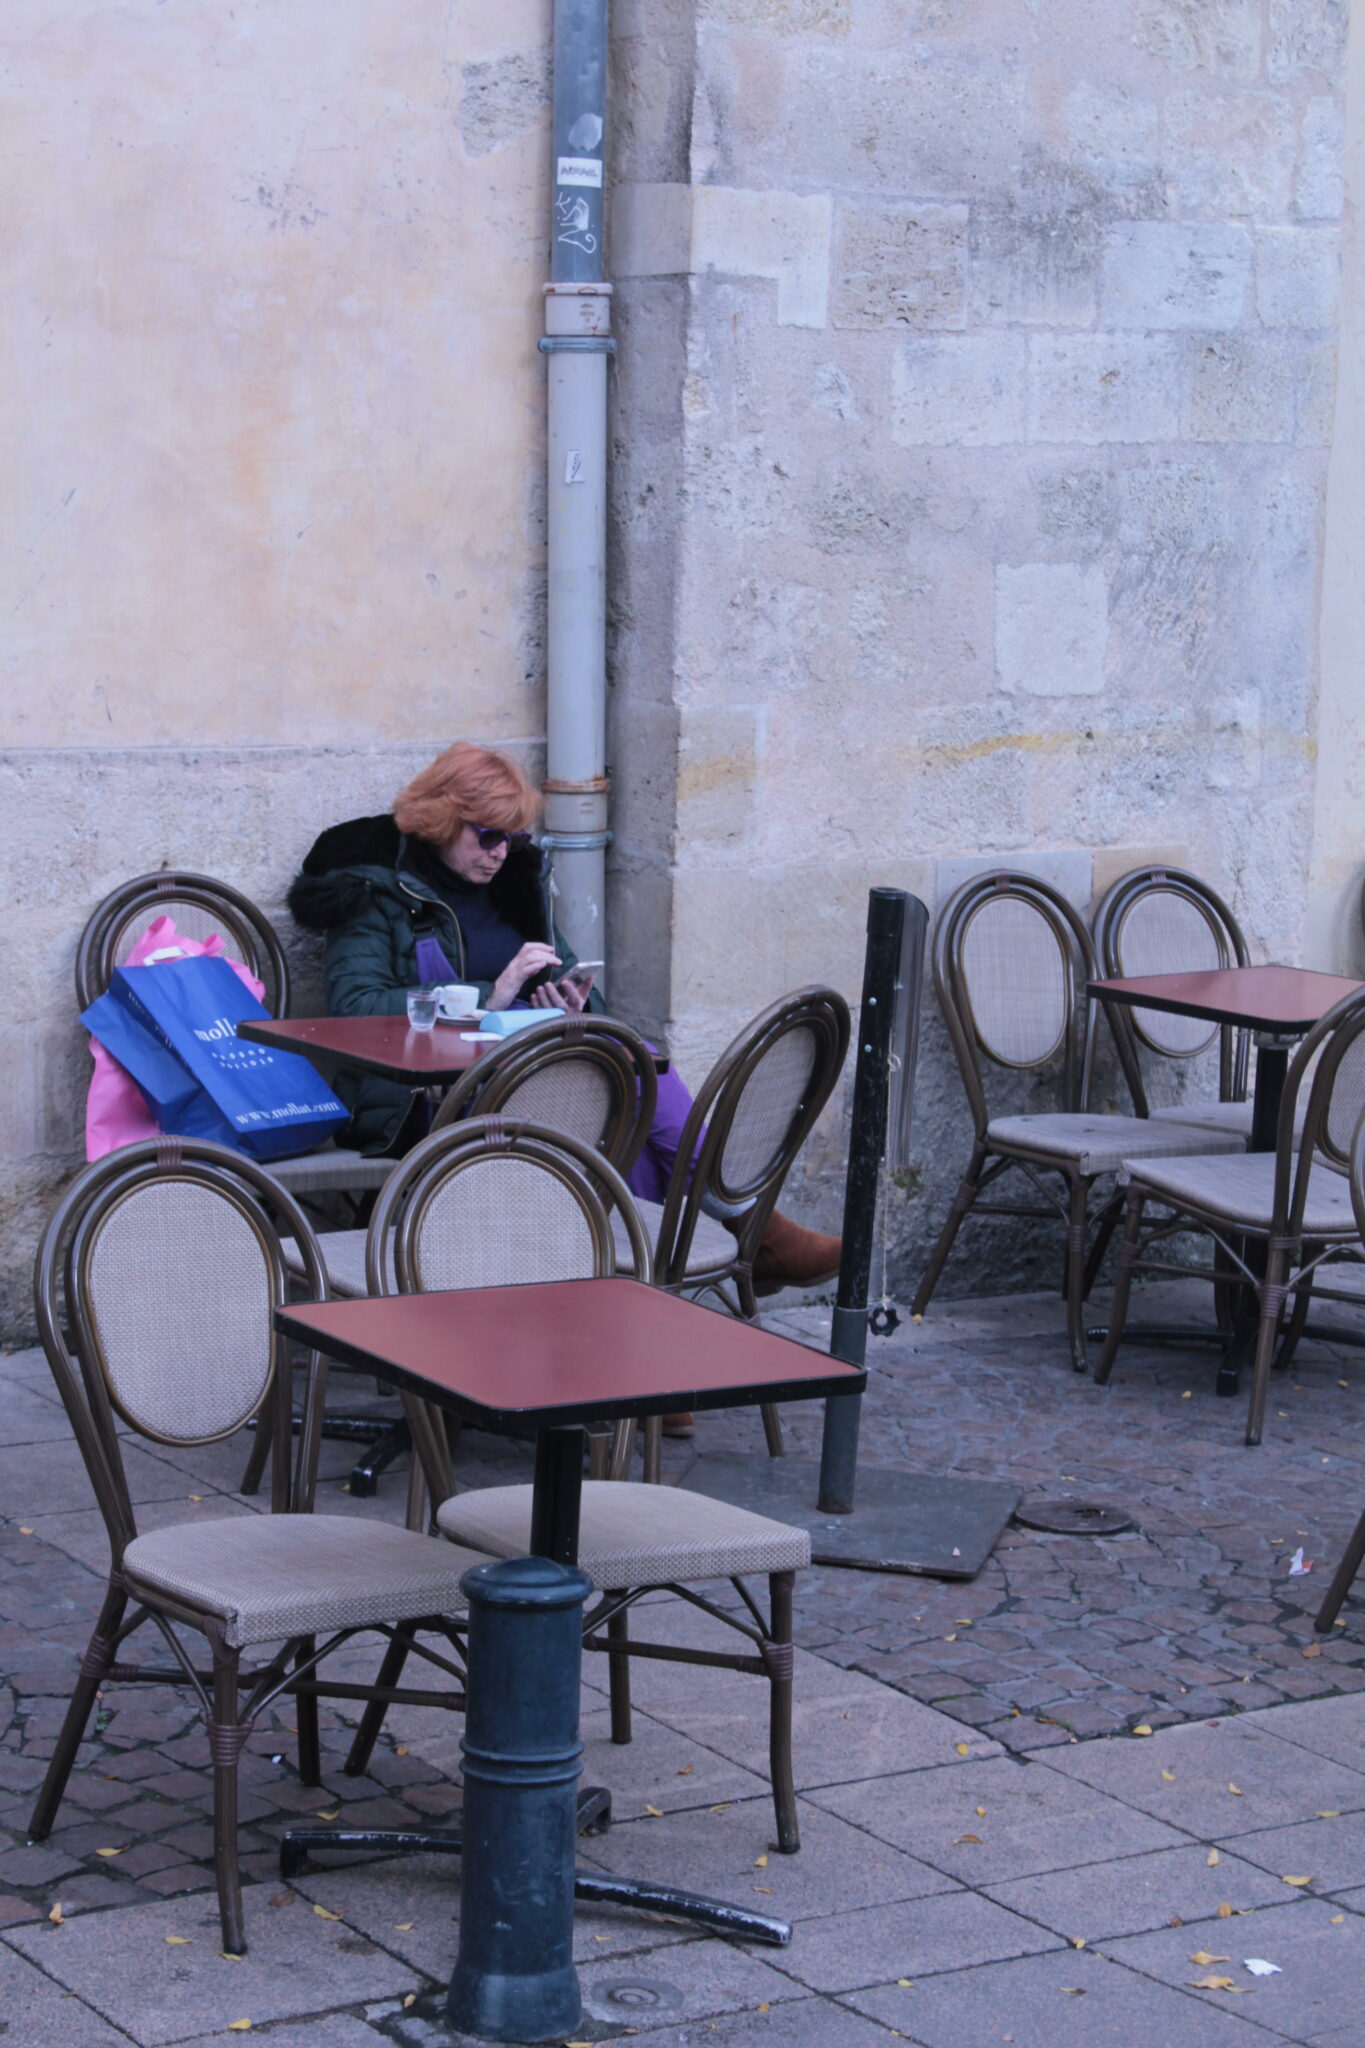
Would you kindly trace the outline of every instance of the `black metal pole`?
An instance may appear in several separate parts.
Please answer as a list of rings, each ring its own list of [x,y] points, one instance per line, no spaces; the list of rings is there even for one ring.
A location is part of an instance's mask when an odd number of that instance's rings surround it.
[[[844,1211],[841,1264],[831,1331],[830,1354],[860,1368],[865,1363],[869,1283],[876,1217],[878,1179],[886,1141],[887,1089],[895,1007],[895,992],[909,895],[900,889],[876,888],[869,893],[865,966],[860,1015]],[[818,1502],[820,1514],[845,1514],[853,1512],[861,1394],[826,1398]]]
[[[455,2030],[496,2042],[562,2042],[576,2033],[582,2017],[580,1986],[572,1958],[577,1782],[582,1768],[579,1722],[582,1610],[592,1584],[579,1569],[542,1557],[524,1557],[473,1567],[460,1581],[469,1604],[463,1824],[465,1858],[457,1957],[446,2014]]]

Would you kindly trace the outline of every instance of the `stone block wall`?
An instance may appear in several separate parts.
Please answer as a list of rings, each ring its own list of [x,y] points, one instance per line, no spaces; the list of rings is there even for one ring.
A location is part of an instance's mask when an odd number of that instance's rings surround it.
[[[624,327],[665,288],[687,374],[644,421],[635,395],[660,367],[623,358],[618,390],[620,552],[632,554],[634,480],[657,475],[677,508],[668,548],[631,564],[632,612],[615,650],[619,733],[627,748],[646,671],[677,733],[677,787],[655,820],[657,868],[668,872],[673,941],[664,1022],[686,1069],[701,1069],[753,1009],[803,978],[828,978],[856,997],[868,883],[906,885],[935,905],[981,863],[1055,873],[1079,907],[1139,858],[1183,859],[1232,897],[1258,958],[1298,959],[1311,880],[1326,478],[1337,360],[1346,8],[1336,0],[1055,0],[702,0],[690,48],[690,120],[672,95],[669,151],[650,158],[635,125],[616,167],[613,258]],[[912,1282],[970,1144],[965,1105],[936,1017],[925,1033],[915,1168],[895,1197],[892,1230],[898,1284]],[[828,1226],[839,1213],[835,1110],[792,1200]],[[981,1228],[947,1286],[1018,1278],[1019,1243]],[[656,573],[669,592],[647,652],[639,626]],[[616,917],[627,950],[648,914],[625,887]],[[649,34],[632,1],[617,17],[618,52]]]

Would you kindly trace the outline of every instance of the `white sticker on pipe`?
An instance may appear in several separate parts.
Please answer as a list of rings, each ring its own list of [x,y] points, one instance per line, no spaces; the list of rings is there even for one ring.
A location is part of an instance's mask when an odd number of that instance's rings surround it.
[[[585,471],[581,451],[574,450],[567,453],[565,465],[564,484],[571,485],[585,480]]]
[[[556,183],[561,186],[571,185],[601,188],[603,180],[603,167],[601,159],[596,158],[560,156],[557,160]]]

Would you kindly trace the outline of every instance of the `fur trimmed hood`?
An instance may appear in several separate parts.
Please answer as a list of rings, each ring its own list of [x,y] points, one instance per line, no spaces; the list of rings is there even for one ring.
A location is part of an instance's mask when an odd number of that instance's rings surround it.
[[[417,876],[409,876],[401,886],[397,880],[409,842],[388,812],[341,823],[323,832],[313,844],[287,895],[288,908],[297,925],[322,936],[353,921],[377,890],[405,897],[431,894]],[[549,856],[536,846],[511,851],[488,889],[491,902],[515,928],[530,937],[548,936]]]

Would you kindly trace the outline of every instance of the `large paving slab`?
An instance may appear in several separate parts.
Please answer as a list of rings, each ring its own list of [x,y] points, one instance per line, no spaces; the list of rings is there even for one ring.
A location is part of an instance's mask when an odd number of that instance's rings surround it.
[[[839,1993],[884,1981],[944,1970],[961,1970],[989,1961],[1061,1947],[1055,1935],[967,1890],[949,1893],[807,1921],[788,1950],[772,1952],[775,1965],[815,1991]]]
[[[1049,1751],[1039,1767],[1104,1790],[1134,1807],[1211,1841],[1310,1819],[1321,1809],[1365,1810],[1365,1774],[1312,1754],[1270,1732],[1274,1719],[1258,1717],[1250,1726],[1240,1719],[1165,1730],[1152,1737],[1090,1743]]]
[[[0,1943],[0,2017],[8,2041],[21,2048],[79,2048],[125,2048],[131,2038],[21,1956]]]
[[[1258,2024],[1296,2041],[1361,2022],[1361,1990],[1365,1982],[1365,1919],[1329,1901],[1303,1898],[1224,1921],[1206,1922],[1105,1943],[1105,1953],[1134,1969],[1173,1986],[1187,1986],[1201,1976],[1215,1974],[1232,1978],[1236,1991],[1198,1990],[1189,1993],[1211,2009],[1235,2007]],[[1277,1965],[1278,1974],[1259,1977],[1245,1967],[1249,1957]],[[1195,1951],[1227,1957],[1211,1967],[1191,1963]]]
[[[90,1508],[94,1491],[69,1429],[62,1439],[0,1446],[0,1514],[28,1522],[40,1513],[57,1513]],[[130,1494],[134,1504],[183,1497],[188,1490],[184,1472],[133,1444],[123,1445],[122,1457]]]
[[[580,1861],[614,1873],[634,1877],[668,1876],[668,1881],[688,1890],[729,1899],[793,1921],[854,1908],[957,1889],[954,1880],[805,1800],[800,1802],[801,1849],[796,1855],[781,1855],[771,1848],[772,1807],[767,1799],[733,1804],[724,1811],[626,1823],[581,1843]]]
[[[1248,2021],[1238,2012],[1200,2011],[1194,1994],[1176,1990],[1099,1957],[1072,1949],[918,1980],[907,1987],[892,1985],[853,1994],[849,2002],[923,2048],[1053,2048],[1267,2048],[1279,2037]]]
[[[1069,1938],[1088,1941],[1163,1927],[1175,1916],[1187,1921],[1215,1915],[1220,1904],[1229,1904],[1236,1912],[1283,1901],[1284,1890],[1277,1876],[1272,1876],[1242,1856],[1224,1850],[1216,1867],[1210,1867],[1204,1846],[1194,1844],[1055,1871],[984,1888],[992,1899]]]
[[[1357,1886],[1365,1872],[1365,1812],[1333,1814],[1325,1808],[1321,1817],[1286,1828],[1261,1831],[1236,1838],[1237,1855],[1271,1873],[1312,1876],[1311,1891],[1325,1894]]]
[[[248,1954],[238,1961],[223,1956],[216,1899],[210,1894],[84,1916],[61,1925],[14,1929],[4,1938],[58,1983],[75,1992],[143,2048],[159,2048],[186,2039],[191,2022],[203,2033],[249,2017],[254,2028],[276,2019],[295,2018],[418,1988],[412,1968],[342,1922],[326,1921],[294,1902],[291,1893],[270,1894],[260,1885],[246,1892]],[[281,1896],[291,1903],[272,1908],[269,1896]]]
[[[819,1791],[810,1795],[817,1804],[966,1883],[981,1886],[1044,1871],[1109,1860],[1117,1854],[1179,1846],[1185,1838],[1172,1827],[1038,1764],[999,1758]]]
[[[1312,1753],[1365,1773],[1365,1698],[1355,1692],[1321,1700],[1264,1710],[1246,1718],[1246,1726],[1263,1729],[1283,1740],[1299,1743]]]

